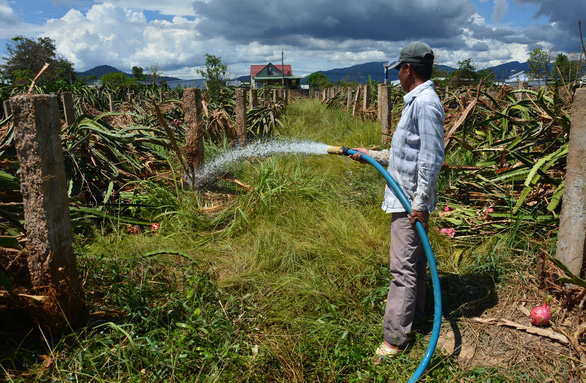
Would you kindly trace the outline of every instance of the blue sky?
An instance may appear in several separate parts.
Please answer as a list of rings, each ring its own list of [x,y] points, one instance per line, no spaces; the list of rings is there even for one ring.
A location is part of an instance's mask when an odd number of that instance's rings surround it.
[[[295,75],[304,76],[319,70],[328,70],[373,61],[389,61],[398,56],[401,47],[412,41],[419,40],[429,43],[437,54],[436,63],[458,67],[458,62],[470,58],[479,69],[511,61],[526,61],[533,48],[549,50],[554,57],[559,53],[577,55],[581,48],[577,20],[586,20],[586,0],[371,0],[364,2],[345,0],[190,0],[0,0],[0,56],[6,56],[6,43],[17,34],[32,38],[48,36],[55,41],[59,55],[73,62],[76,71],[85,71],[103,63],[128,72],[134,65],[146,68],[156,65],[165,75],[196,79],[196,70],[204,66],[206,53],[217,55],[228,65],[232,76],[248,75],[251,64],[279,63],[284,50],[286,64],[291,64]]]

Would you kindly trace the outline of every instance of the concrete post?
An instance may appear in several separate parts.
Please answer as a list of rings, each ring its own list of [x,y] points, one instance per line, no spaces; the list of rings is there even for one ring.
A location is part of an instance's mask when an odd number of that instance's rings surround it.
[[[236,114],[236,140],[240,145],[244,145],[246,141],[246,135],[247,131],[246,122],[247,118],[246,111],[246,94],[245,89],[241,88],[237,88],[235,93],[236,101],[236,108],[235,112]]]
[[[263,92],[263,101],[265,106],[268,106],[270,103],[270,98],[269,91],[268,89],[264,89]]]
[[[110,112],[114,112],[114,109],[115,107],[113,95],[110,93],[108,94],[109,108]]]
[[[276,104],[278,103],[278,94],[277,89],[273,89],[273,93],[272,95],[273,99],[273,103]]]
[[[3,102],[4,114],[5,118],[8,118],[11,114],[12,116],[12,112],[10,104],[10,100],[6,100]]]
[[[523,92],[517,94],[517,99],[520,100],[524,100],[528,98],[527,94]],[[528,89],[528,82],[520,82],[519,84],[519,88],[520,90],[524,90]]]
[[[49,297],[43,302],[42,317],[49,323],[43,323],[52,329],[62,328],[68,323],[76,327],[85,321],[88,313],[83,298],[83,294],[76,267],[76,261],[72,246],[73,240],[68,200],[66,179],[60,135],[61,126],[59,116],[58,97],[54,95],[33,95],[27,94],[13,97],[10,101],[11,108],[14,114],[15,144],[20,165],[20,179],[23,201],[28,254],[27,259],[32,285],[36,295],[44,295]],[[67,321],[62,320],[63,315]]]
[[[203,109],[202,102],[201,90],[197,88],[187,88],[184,90],[183,101],[184,117],[186,129],[186,141],[185,148],[187,165],[188,171],[193,173],[199,169],[204,163],[203,127],[202,116]]]
[[[356,114],[358,106],[358,101],[360,98],[361,88],[359,85],[356,89],[353,105],[352,114],[353,117],[357,115]]]
[[[64,111],[65,120],[66,126],[71,126],[75,121],[75,117],[74,110],[72,93],[70,92],[66,92],[62,93],[62,100]]]
[[[576,91],[573,104],[572,119],[569,141],[569,150],[567,160],[567,168],[563,198],[562,211],[560,217],[560,224],[556,256],[560,261],[566,265],[573,274],[584,278],[586,274],[586,163],[584,159],[586,155],[586,88],[581,88]]]
[[[378,120],[382,122],[382,112],[381,97],[383,85],[382,83],[378,83],[377,92],[377,105],[378,117],[377,115]]]
[[[349,110],[352,104],[352,89],[353,88],[349,87],[347,89],[347,97],[346,110]]]
[[[392,110],[391,91],[391,87],[386,85],[379,88],[379,107],[381,118],[381,127],[382,143],[389,143],[391,140],[391,114]]]
[[[249,97],[250,109],[256,109],[258,106],[258,90],[256,89],[250,89],[249,93]]]
[[[370,86],[365,84],[364,89],[363,108],[364,112],[365,111],[370,107]]]

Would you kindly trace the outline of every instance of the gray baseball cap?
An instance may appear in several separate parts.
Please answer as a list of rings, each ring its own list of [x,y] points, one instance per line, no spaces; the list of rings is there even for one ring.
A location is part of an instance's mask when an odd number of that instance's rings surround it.
[[[394,62],[388,66],[388,69],[393,69],[398,68],[400,64],[405,62],[410,63],[427,63],[432,62],[435,56],[432,49],[428,44],[421,42],[413,42],[403,47],[401,51],[399,58]]]

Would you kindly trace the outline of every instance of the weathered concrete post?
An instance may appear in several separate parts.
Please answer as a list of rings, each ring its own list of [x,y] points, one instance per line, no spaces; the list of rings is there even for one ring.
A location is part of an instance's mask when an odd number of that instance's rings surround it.
[[[365,84],[364,89],[363,108],[364,112],[365,111],[370,107],[370,86]]]
[[[559,232],[556,257],[566,265],[573,274],[582,277],[586,277],[586,163],[584,159],[586,155],[586,88],[581,88],[576,91],[573,103],[572,122],[569,140],[569,150],[567,160],[567,167]]]
[[[356,89],[353,105],[352,114],[353,117],[357,115],[356,114],[358,106],[358,102],[360,98],[361,91],[361,87],[359,85]]]
[[[349,87],[347,89],[347,97],[346,110],[349,110],[352,104],[352,89],[353,88]]]
[[[382,143],[389,143],[391,140],[391,113],[392,109],[391,90],[391,86],[383,86],[379,88],[379,107],[381,118],[381,127]]]
[[[188,171],[193,174],[196,171],[203,165],[204,161],[203,129],[202,116],[203,107],[202,104],[201,90],[196,88],[186,88],[184,91],[183,101],[184,117],[186,128],[186,138],[185,151]]]
[[[270,98],[269,91],[268,89],[264,89],[263,92],[263,100],[265,107],[269,105],[270,103]]]
[[[109,108],[110,112],[114,112],[114,109],[115,107],[113,95],[110,93],[108,94]]]
[[[246,94],[245,89],[241,88],[237,88],[235,93],[236,101],[236,106],[235,110],[236,116],[236,138],[237,142],[241,145],[245,144],[246,140],[247,127],[246,124],[247,117],[246,106]]]
[[[11,114],[12,116],[12,111],[10,105],[10,100],[6,100],[3,102],[4,114],[5,118],[8,118]]]
[[[382,83],[378,83],[377,92],[377,102],[378,120],[382,122],[382,106],[381,101],[383,84]]]
[[[42,303],[43,318],[49,322],[43,324],[53,329],[63,328],[67,322],[73,326],[83,325],[88,313],[83,298],[83,294],[76,267],[76,261],[72,245],[73,241],[67,192],[67,186],[61,142],[58,97],[54,95],[33,95],[27,94],[13,97],[10,101],[11,108],[14,114],[15,144],[20,165],[20,180],[23,199],[28,255],[27,262],[35,295],[49,296]],[[67,321],[61,320],[62,315]]]
[[[273,96],[273,103],[276,104],[278,103],[278,93],[277,89],[273,89],[272,98]]]
[[[258,90],[256,89],[250,89],[249,93],[249,97],[250,109],[256,109],[258,106]]]
[[[521,90],[525,90],[529,88],[529,86],[528,82],[520,82],[519,85],[519,89]],[[524,100],[528,98],[527,93],[523,92],[517,94],[517,99],[520,100]]]
[[[64,111],[65,120],[66,126],[71,126],[75,121],[75,116],[73,102],[73,97],[71,92],[66,92],[62,93],[62,100]]]

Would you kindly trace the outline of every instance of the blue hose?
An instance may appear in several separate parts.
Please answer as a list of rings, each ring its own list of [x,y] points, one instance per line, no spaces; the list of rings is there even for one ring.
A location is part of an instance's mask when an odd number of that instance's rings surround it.
[[[416,229],[421,239],[427,259],[430,271],[433,286],[434,302],[434,319],[431,337],[425,353],[417,369],[407,383],[415,382],[420,378],[429,363],[434,352],[438,341],[441,324],[442,308],[440,284],[438,271],[429,240],[422,223],[418,221],[416,223]],[[375,167],[385,179],[393,192],[399,199],[402,205],[407,212],[411,212],[411,205],[406,196],[397,183],[383,166],[368,155],[361,154],[361,159]],[[359,152],[347,148],[343,148],[343,154],[349,156]]]

